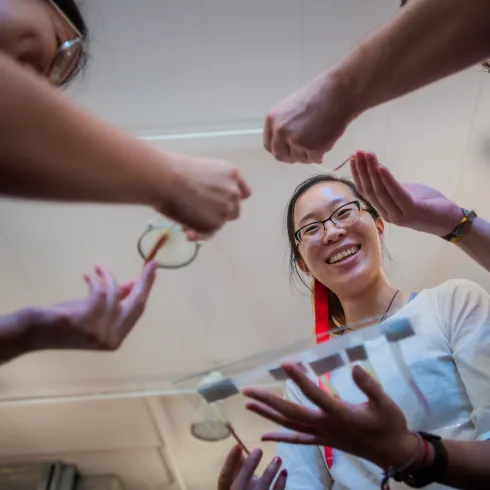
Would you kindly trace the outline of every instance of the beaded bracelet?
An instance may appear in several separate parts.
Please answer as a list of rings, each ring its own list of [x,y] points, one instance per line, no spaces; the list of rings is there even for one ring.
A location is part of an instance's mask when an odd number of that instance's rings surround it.
[[[413,435],[417,436],[418,444],[418,449],[414,456],[405,464],[402,467],[398,468],[389,467],[383,474],[383,477],[381,483],[381,490],[390,490],[389,480],[404,472],[405,471],[416,462],[421,452],[422,447],[424,451],[423,459],[421,464],[423,465],[427,459],[429,452],[429,446],[428,442],[423,439],[419,433],[413,431]]]

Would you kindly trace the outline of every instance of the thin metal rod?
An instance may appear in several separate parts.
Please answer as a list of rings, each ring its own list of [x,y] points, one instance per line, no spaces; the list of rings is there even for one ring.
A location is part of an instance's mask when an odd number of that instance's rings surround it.
[[[151,261],[155,258],[156,255],[165,244],[168,240],[170,235],[170,230],[165,230],[160,236],[153,246],[149,253],[148,254],[145,260],[145,264],[149,263]]]
[[[232,425],[228,422],[226,425],[227,428],[232,436],[235,440],[242,448],[247,455],[250,455],[250,452],[244,444],[243,442],[235,431]]]

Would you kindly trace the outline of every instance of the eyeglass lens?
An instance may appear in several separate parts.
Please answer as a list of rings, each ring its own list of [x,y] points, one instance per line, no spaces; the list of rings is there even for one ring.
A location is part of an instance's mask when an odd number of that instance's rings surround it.
[[[327,221],[331,221],[336,226],[342,228],[346,228],[356,223],[360,215],[360,211],[357,203],[349,203],[337,209]],[[306,245],[316,243],[324,238],[326,230],[326,221],[324,222],[315,222],[307,225],[300,229],[298,237],[301,242]]]

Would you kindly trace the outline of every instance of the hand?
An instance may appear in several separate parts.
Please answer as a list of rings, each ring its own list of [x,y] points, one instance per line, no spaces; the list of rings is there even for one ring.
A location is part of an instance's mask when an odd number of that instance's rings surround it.
[[[309,163],[316,162],[321,163],[324,154],[331,149],[338,139],[344,132],[348,125],[357,115],[352,99],[352,93],[335,70],[330,70],[322,74],[282,101],[271,110],[266,118],[264,130],[264,147],[275,156],[277,160],[289,163]]]
[[[286,486],[287,474],[286,470],[281,471],[274,484],[272,484],[281,466],[281,460],[277,457],[273,459],[271,463],[265,470],[263,474],[260,478],[254,475],[262,457],[262,450],[256,449],[244,459],[242,455],[242,449],[239,445],[235,445],[228,455],[218,479],[218,490],[267,490],[271,488],[273,490],[284,490]]]
[[[166,198],[164,208],[158,210],[185,227],[189,230],[193,230],[198,235],[202,234],[207,235],[215,233],[228,221],[234,220],[239,217],[241,200],[248,198],[251,194],[251,190],[240,174],[237,168],[226,162],[218,160],[186,157],[171,155],[171,169],[176,177],[175,182]]]
[[[403,412],[384,392],[380,385],[358,366],[353,369],[353,378],[356,384],[368,398],[368,402],[358,405],[350,404],[329,395],[317,386],[294,365],[286,363],[283,368],[308,399],[319,408],[313,409],[290,402],[260,389],[245,389],[244,395],[256,401],[247,403],[248,409],[269,420],[296,432],[292,433],[283,432],[263,434],[262,440],[299,444],[328,446],[371,461],[384,469],[391,466],[397,468],[402,466],[412,459],[419,449],[417,437],[409,432]]]
[[[117,350],[143,313],[150,292],[156,275],[156,263],[148,263],[144,268],[140,278],[136,281],[118,284],[112,274],[103,267],[96,267],[94,274],[83,276],[89,288],[89,297],[45,308],[33,308],[30,314],[31,320],[30,337],[33,350],[50,349],[76,349]]]
[[[385,220],[397,225],[440,236],[450,233],[463,217],[460,207],[439,192],[427,186],[420,184],[400,184],[386,168],[380,165],[374,154],[361,151],[357,151],[351,160],[351,169],[355,184],[358,192],[371,202]]]

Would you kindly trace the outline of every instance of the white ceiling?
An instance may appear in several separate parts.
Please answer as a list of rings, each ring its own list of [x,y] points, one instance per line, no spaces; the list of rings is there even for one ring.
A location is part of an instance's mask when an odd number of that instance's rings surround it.
[[[97,393],[169,389],[170,382],[181,376],[306,338],[312,331],[309,298],[292,289],[288,283],[283,213],[288,196],[301,179],[316,169],[304,166],[288,166],[277,163],[261,149],[261,135],[170,140],[166,136],[199,131],[260,128],[268,108],[322,68],[345,54],[357,41],[396,12],[396,0],[371,1],[369,11],[357,0],[332,0],[174,1],[84,0],[83,7],[92,30],[91,49],[93,59],[83,80],[72,89],[75,99],[100,117],[140,136],[149,138],[158,148],[225,158],[235,162],[253,187],[253,196],[244,206],[242,219],[228,226],[203,248],[198,260],[184,271],[161,271],[145,316],[120,351],[114,354],[48,353],[29,355],[0,369],[1,422],[0,437],[5,442],[0,457],[34,459],[58,456],[76,462],[88,473],[113,472],[121,474],[128,488],[214,489],[216,474],[231,442],[208,445],[190,439],[188,405],[178,397],[94,400]],[[324,161],[329,168],[358,148],[374,151],[399,179],[429,183],[482,215],[490,215],[485,183],[490,182],[487,108],[490,104],[490,77],[474,69],[367,113],[355,122]],[[142,266],[134,245],[153,211],[135,207],[49,205],[5,200],[0,202],[0,309],[7,312],[26,304],[48,304],[86,294],[81,275],[98,262],[109,266],[121,280],[135,276]],[[490,290],[488,275],[451,246],[436,238],[389,226],[387,244],[394,261],[386,263],[391,278],[399,287],[413,290],[430,286],[450,277],[470,277]],[[257,442],[262,426],[255,418],[243,418],[238,399],[234,414],[251,446]],[[37,397],[63,397],[76,396],[59,403],[41,404]],[[88,393],[93,398],[76,401]]]

